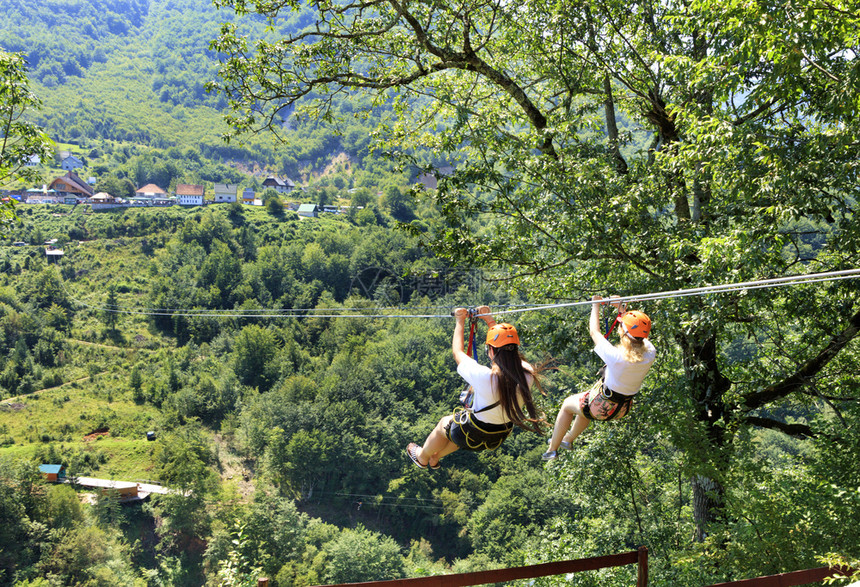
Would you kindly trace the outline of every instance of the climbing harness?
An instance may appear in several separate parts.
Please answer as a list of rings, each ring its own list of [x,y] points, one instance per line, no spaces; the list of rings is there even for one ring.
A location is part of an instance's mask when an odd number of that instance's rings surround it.
[[[492,450],[498,448],[509,435],[514,426],[511,421],[504,424],[492,424],[483,422],[474,415],[496,407],[501,403],[497,401],[474,412],[471,408],[455,408],[452,420],[445,429],[446,437],[461,449],[472,451]]]
[[[474,411],[474,391],[471,385],[458,395],[462,407],[455,408],[451,420],[445,430],[446,437],[461,449],[472,451],[494,450],[501,445],[513,429],[513,423],[495,424],[483,422],[474,415],[496,408],[500,404],[500,400]],[[497,324],[488,330],[487,343],[491,345],[498,344],[503,345],[519,343],[516,331],[512,326],[505,324]],[[476,325],[479,319],[477,309],[473,307],[468,309],[470,328],[466,354],[477,361],[475,341]]]

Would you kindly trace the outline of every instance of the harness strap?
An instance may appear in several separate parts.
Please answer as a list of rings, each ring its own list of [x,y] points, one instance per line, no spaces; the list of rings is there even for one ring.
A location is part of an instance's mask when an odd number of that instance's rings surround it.
[[[619,321],[619,319],[623,314],[619,311],[613,322],[607,329],[605,336],[608,339],[612,331]],[[608,319],[605,321],[608,322]]]
[[[618,393],[611,390],[603,384],[601,391],[601,393],[606,400],[616,404],[616,407],[611,414],[606,420],[612,420],[616,418],[625,406],[632,402],[633,396]]]
[[[483,412],[494,408],[500,405],[500,401],[497,401],[493,403],[484,407],[479,410],[475,410],[471,412],[475,414]]]
[[[470,321],[470,329],[466,355],[467,354],[470,357],[472,357],[475,350],[474,343],[476,327],[476,321],[473,317]]]

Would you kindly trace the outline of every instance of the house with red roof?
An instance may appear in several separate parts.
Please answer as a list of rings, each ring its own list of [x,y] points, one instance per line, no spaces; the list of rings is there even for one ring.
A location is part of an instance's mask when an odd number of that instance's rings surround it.
[[[176,194],[180,205],[191,206],[202,206],[204,202],[204,185],[188,184],[177,184],[176,189]]]

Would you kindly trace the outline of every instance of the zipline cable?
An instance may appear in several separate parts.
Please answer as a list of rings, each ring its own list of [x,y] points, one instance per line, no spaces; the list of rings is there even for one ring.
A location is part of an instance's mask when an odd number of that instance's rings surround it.
[[[398,314],[396,307],[380,312],[380,308],[369,309],[369,313],[363,313],[357,308],[332,308],[225,310],[169,309],[150,308],[137,309],[121,309],[115,305],[97,305],[89,304],[70,296],[76,302],[87,308],[115,313],[150,316],[208,317],[217,318],[348,318],[415,318],[430,319],[450,317],[450,311],[442,314],[428,313],[409,313],[410,309]],[[860,277],[860,268],[803,275],[797,275],[767,279],[635,295],[612,298],[613,302],[638,302],[780,287],[842,280]],[[496,316],[590,305],[592,300],[530,305],[522,307],[508,306],[499,308],[491,313]],[[425,308],[435,309],[449,306],[430,306]]]
[[[616,297],[611,299],[612,303],[637,302],[684,297],[759,289],[773,288],[794,285],[850,279],[860,277],[860,269],[835,271],[804,275],[798,275],[737,283],[676,290],[646,294]],[[539,310],[583,306],[593,304],[591,300],[585,301],[548,304],[522,309],[510,309],[493,312],[493,315],[511,314]],[[611,301],[608,297],[603,301]]]

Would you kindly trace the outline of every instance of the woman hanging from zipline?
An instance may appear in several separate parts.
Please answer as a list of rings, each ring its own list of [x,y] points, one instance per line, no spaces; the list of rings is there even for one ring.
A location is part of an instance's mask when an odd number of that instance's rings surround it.
[[[595,345],[595,351],[604,362],[603,375],[589,390],[566,397],[558,414],[548,449],[541,457],[545,460],[555,459],[559,448],[570,449],[572,441],[589,426],[591,420],[609,420],[623,417],[629,412],[633,397],[640,389],[643,381],[656,357],[656,349],[648,339],[651,328],[651,320],[646,314],[637,311],[621,312],[622,304],[604,301],[600,296],[593,296],[589,325],[589,333]],[[614,346],[610,343],[600,330],[600,305],[610,303],[618,308],[620,314],[616,319],[620,326],[620,343]]]
[[[497,324],[491,316],[489,306],[479,306],[475,313],[486,322],[488,329],[486,338],[487,352],[493,367],[482,366],[465,352],[463,346],[465,323],[471,312],[463,307],[453,311],[456,321],[452,342],[452,350],[458,373],[472,388],[471,404],[455,410],[453,414],[443,417],[421,446],[410,442],[406,453],[417,467],[437,469],[441,458],[459,449],[475,451],[492,450],[501,445],[515,424],[524,429],[542,434],[541,426],[545,421],[539,417],[532,397],[531,386],[540,387],[537,370],[520,355],[518,333],[512,325],[505,323]]]

